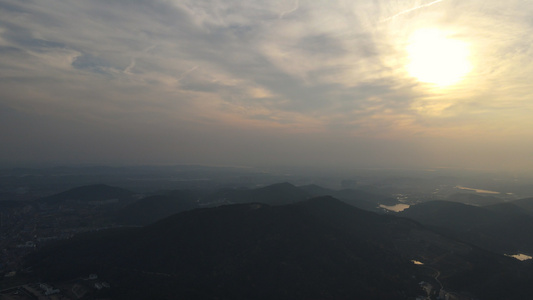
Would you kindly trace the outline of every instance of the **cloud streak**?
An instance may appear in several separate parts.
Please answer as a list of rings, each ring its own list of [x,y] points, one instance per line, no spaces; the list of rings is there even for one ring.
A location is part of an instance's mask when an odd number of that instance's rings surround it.
[[[429,7],[441,2],[445,0],[436,0],[425,4],[416,6],[412,8],[404,10],[393,15],[380,21],[381,22],[386,22],[403,15],[408,14],[412,12],[420,9]]]
[[[294,3],[294,5],[292,9],[285,11],[284,11],[280,13],[278,18],[281,19],[285,18],[283,17],[294,12],[298,10],[299,8],[299,0],[295,0]]]

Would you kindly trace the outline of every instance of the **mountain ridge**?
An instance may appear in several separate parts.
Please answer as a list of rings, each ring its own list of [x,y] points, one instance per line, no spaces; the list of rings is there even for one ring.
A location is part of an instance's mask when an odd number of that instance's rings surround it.
[[[270,205],[259,203],[238,204],[196,209],[176,214],[142,228],[118,230],[83,236],[44,249],[27,261],[41,277],[57,278],[97,272],[108,278],[114,287],[114,299],[141,299],[151,296],[163,298],[179,295],[191,299],[298,299],[406,299],[421,293],[418,281],[432,279],[433,270],[414,265],[410,260],[419,260],[440,271],[443,283],[459,285],[464,279],[474,276],[481,282],[497,276],[513,263],[512,259],[491,254],[466,244],[449,239],[431,231],[414,221],[389,215],[381,215],[356,208],[332,197],[319,197],[287,205]],[[479,291],[478,287],[464,284],[462,288]],[[139,286],[140,281],[153,284]]]

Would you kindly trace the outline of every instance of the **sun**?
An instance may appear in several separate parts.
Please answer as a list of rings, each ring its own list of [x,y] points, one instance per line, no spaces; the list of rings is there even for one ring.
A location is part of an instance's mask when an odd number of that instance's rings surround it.
[[[447,37],[442,31],[435,29],[423,29],[415,32],[411,37],[408,45],[406,49],[409,56],[409,62],[406,67],[409,74],[414,77],[419,81],[433,84],[442,87],[448,86],[459,82],[471,71],[472,66],[469,60],[469,54],[468,43]]]

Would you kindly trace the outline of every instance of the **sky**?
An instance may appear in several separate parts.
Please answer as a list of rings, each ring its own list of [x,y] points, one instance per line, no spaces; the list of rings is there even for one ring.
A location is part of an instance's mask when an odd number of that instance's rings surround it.
[[[520,171],[533,171],[533,7],[531,0],[439,0],[435,1],[301,0],[280,1],[188,0],[0,0],[0,164],[40,163],[65,164],[193,164],[250,166],[291,165],[343,168],[455,168]]]

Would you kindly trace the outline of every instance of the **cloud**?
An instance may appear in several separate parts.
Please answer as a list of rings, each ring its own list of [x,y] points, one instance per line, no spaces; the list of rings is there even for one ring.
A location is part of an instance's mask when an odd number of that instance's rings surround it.
[[[415,136],[446,137],[457,135],[465,127],[470,134],[489,136],[485,129],[493,122],[503,126],[501,136],[519,127],[531,110],[530,100],[533,94],[528,78],[533,74],[531,9],[519,1],[506,2],[486,1],[484,5],[471,1],[431,1],[427,2],[361,1],[268,1],[204,0],[76,1],[43,0],[37,1],[4,0],[0,4],[0,104],[21,113],[29,120],[32,116],[46,123],[65,124],[77,119],[81,132],[104,132],[101,126],[113,126],[125,132],[142,128],[143,137],[158,136],[158,129],[166,132],[179,131],[178,139],[185,139],[187,127],[191,135],[202,134],[215,140],[214,136],[234,137],[235,128],[245,127],[246,136],[257,130],[274,140],[292,141],[286,134],[306,135],[309,144],[319,144],[318,139],[328,135],[338,137],[398,139]],[[443,91],[418,82],[404,71],[407,57],[405,50],[410,34],[421,27],[443,29],[453,37],[469,42],[475,70],[460,84]],[[512,119],[505,125],[500,121],[503,117]],[[171,148],[179,146],[162,143]],[[124,134],[134,140],[134,135]],[[59,124],[54,130],[61,131]]]
[[[301,101],[298,92],[306,96],[309,82],[325,87],[337,78],[345,77],[347,57],[358,59],[356,53],[346,53],[354,47],[331,33],[338,25],[322,26],[322,32],[291,25],[278,24],[277,19],[270,19],[280,9],[276,6],[254,4],[244,5],[223,1],[211,6],[201,1],[191,2],[183,1],[177,2],[161,1],[149,6],[144,2],[138,3],[147,11],[141,12],[131,6],[117,4],[80,4],[75,11],[73,6],[60,6],[58,1],[50,1],[42,5],[17,3],[18,7],[12,11],[25,11],[24,16],[32,14],[32,21],[21,22],[13,19],[12,25],[20,27],[19,31],[41,38],[20,38],[13,42],[28,53],[40,49],[48,49],[49,54],[64,52],[66,63],[70,60],[74,69],[108,75],[120,82],[136,81],[162,88],[191,90],[192,86],[205,86],[199,90],[207,91],[206,86],[230,87],[231,93],[239,94],[236,89],[246,90],[246,85],[259,86],[284,99],[283,103],[292,102],[295,109]],[[312,94],[317,98],[325,97],[330,93],[315,88]],[[192,79],[189,73],[197,69],[204,70]],[[289,90],[284,79],[288,75],[293,89]],[[236,97],[222,96],[234,105]],[[358,46],[363,50],[372,49],[372,44]],[[283,59],[279,51],[286,51],[288,59]],[[306,15],[306,19],[315,23],[314,16]],[[56,26],[31,27],[50,23]],[[159,45],[147,51],[149,45]],[[157,22],[150,16],[158,16]],[[266,23],[256,22],[264,18]],[[189,82],[182,83],[186,76]],[[220,88],[210,89],[219,92]],[[290,34],[281,35],[285,31]],[[301,110],[309,110],[304,106]]]

